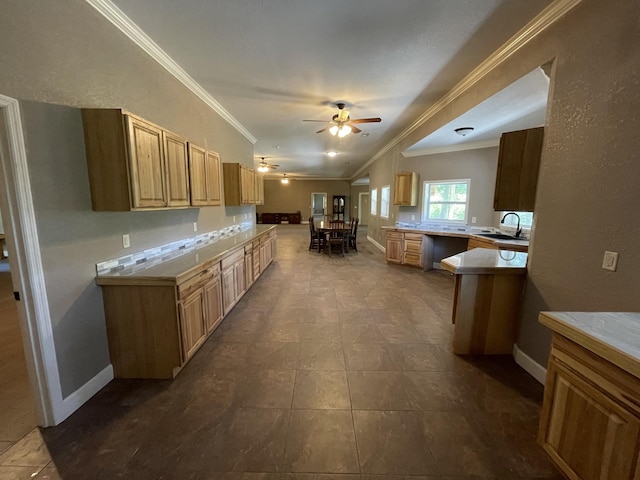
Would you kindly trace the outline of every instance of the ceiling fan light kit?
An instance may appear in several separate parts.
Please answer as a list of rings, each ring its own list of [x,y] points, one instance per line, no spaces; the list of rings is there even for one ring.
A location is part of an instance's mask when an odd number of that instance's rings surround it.
[[[289,179],[287,178],[286,174],[283,174],[283,178],[281,179],[281,183],[283,184],[287,184],[289,183]]]
[[[322,133],[327,130],[329,130],[330,134],[342,138],[352,133],[361,133],[362,131],[353,124],[362,123],[374,123],[381,122],[381,118],[377,117],[373,118],[351,119],[349,115],[349,111],[344,109],[345,105],[344,103],[335,103],[338,108],[338,113],[333,116],[331,121],[326,122],[319,120],[304,120],[302,121],[319,122],[331,124],[331,127],[326,127],[316,132],[317,133]]]

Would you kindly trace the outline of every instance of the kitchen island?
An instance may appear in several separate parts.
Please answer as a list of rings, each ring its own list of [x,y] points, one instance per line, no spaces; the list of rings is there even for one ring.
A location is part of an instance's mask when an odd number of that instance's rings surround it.
[[[443,259],[441,263],[442,267],[456,276],[452,320],[454,324],[453,351],[457,354],[511,354],[517,333],[518,314],[526,275],[527,253],[513,251],[477,248]]]
[[[640,473],[640,313],[608,312],[540,312],[539,321],[553,331],[551,352],[547,372],[543,405],[540,422],[538,441],[565,476],[572,479],[638,479]]]

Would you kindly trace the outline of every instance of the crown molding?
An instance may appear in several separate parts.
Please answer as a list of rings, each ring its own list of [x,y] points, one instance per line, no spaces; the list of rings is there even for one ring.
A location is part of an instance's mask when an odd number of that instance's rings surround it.
[[[405,158],[453,152],[494,147],[499,146],[499,139],[493,139],[491,140],[481,141],[438,147],[426,148],[411,150],[405,150],[402,154]]]
[[[384,146],[367,162],[357,171],[353,178],[357,177],[361,173],[384,154],[452,102],[475,85],[487,74],[552,25],[569,11],[579,4],[583,0],[556,0],[541,12],[531,21],[477,67],[460,82],[424,112],[420,117]]]
[[[145,33],[115,5],[109,0],[84,0],[104,17],[114,25],[139,47],[198,97],[253,144],[257,142],[256,138],[180,66]]]
[[[301,176],[291,177],[288,173],[287,177],[289,180],[302,181],[341,181],[350,182],[350,178],[340,177],[307,177]],[[282,176],[273,176],[263,176],[264,180],[271,180],[278,181],[282,179]]]

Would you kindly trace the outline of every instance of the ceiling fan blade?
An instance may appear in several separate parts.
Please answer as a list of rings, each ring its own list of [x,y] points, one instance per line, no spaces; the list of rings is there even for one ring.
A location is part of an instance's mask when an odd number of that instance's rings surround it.
[[[331,123],[331,122],[320,120],[303,120],[301,121],[310,122],[314,122],[327,123]]]
[[[317,133],[322,133],[328,129],[330,127],[326,127],[316,132]]]
[[[275,169],[279,167],[279,165],[268,165],[267,167],[271,169]]]
[[[381,122],[381,118],[377,117],[374,118],[368,118],[356,119],[350,120],[349,124],[350,123],[354,124],[355,123],[376,123]]]
[[[353,125],[348,125],[351,127],[352,131],[352,133],[357,134],[362,132],[362,130],[358,128]]]

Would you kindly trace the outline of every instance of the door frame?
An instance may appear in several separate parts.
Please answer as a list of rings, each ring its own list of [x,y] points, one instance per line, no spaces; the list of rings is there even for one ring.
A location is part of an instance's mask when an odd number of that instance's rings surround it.
[[[27,367],[39,426],[50,426],[58,424],[77,408],[73,398],[63,399],[50,315],[31,190],[20,108],[17,100],[0,94],[0,112],[4,121],[4,132],[0,132],[0,191],[0,200],[14,291],[20,296],[17,306]],[[1,145],[3,137],[7,145]]]
[[[368,225],[368,220],[366,224],[362,222],[364,214],[361,212],[363,212],[362,207],[362,199],[364,195],[370,196],[370,192],[366,191],[368,192],[359,192],[358,199],[358,217],[360,220],[360,224],[363,225]],[[366,215],[370,216],[370,212],[366,212]]]
[[[324,211],[323,216],[323,220],[325,215],[327,215],[328,196],[327,192],[311,192],[311,198],[310,219],[314,219],[315,215],[314,214],[314,195],[323,195],[324,199],[323,209]]]

